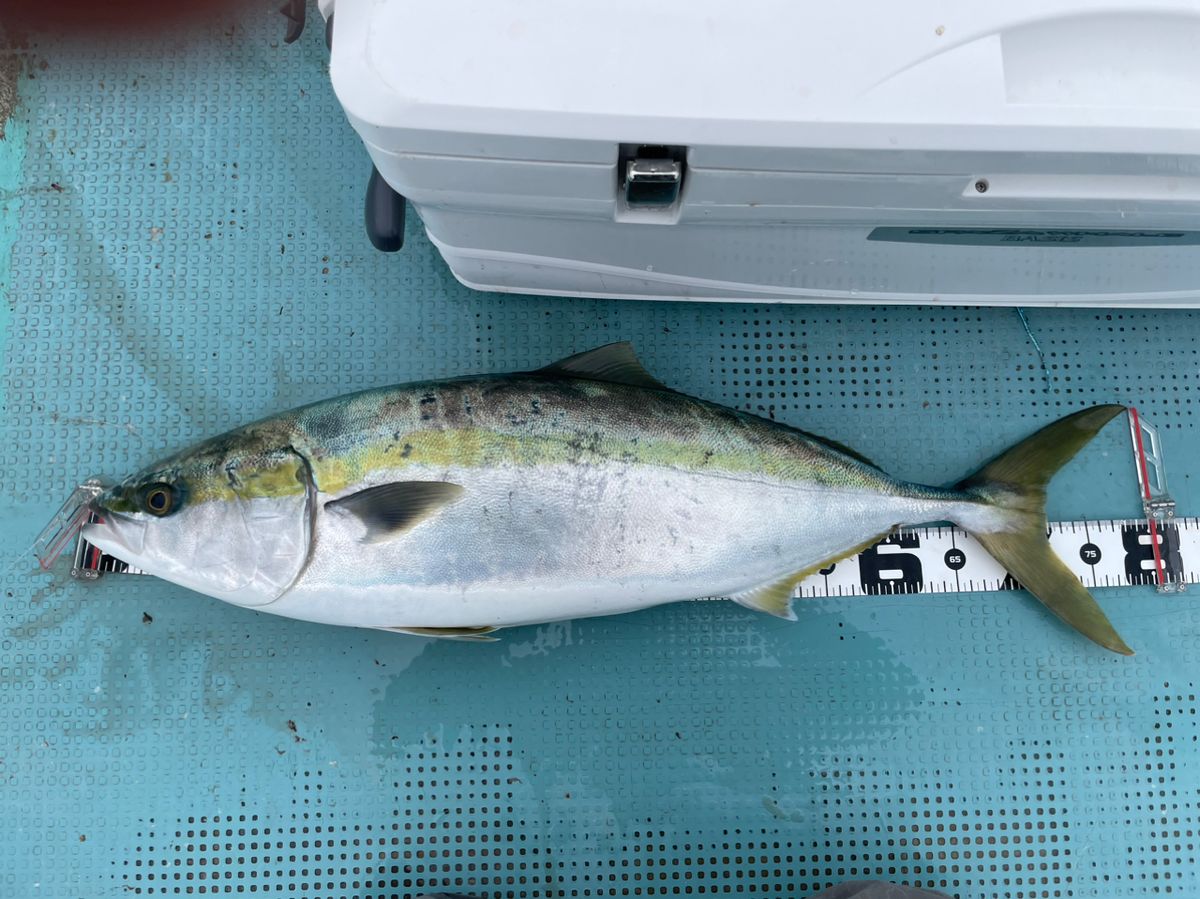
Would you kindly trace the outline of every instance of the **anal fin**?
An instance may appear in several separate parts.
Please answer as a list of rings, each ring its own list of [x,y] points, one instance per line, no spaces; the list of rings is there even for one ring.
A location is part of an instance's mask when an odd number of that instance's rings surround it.
[[[859,545],[772,582],[754,587],[731,596],[733,601],[747,608],[767,613],[786,620],[795,621],[797,617],[791,607],[793,594],[798,584],[808,577],[824,568],[850,557],[874,545],[894,532],[895,528],[891,528]]]
[[[400,633],[417,636],[480,643],[497,642],[498,638],[488,636],[497,630],[497,627],[483,626],[479,627],[383,627],[378,629],[396,633]]]
[[[795,621],[797,617],[791,607],[791,602],[796,583],[806,575],[790,575],[781,580],[744,591],[730,597],[734,602],[751,609],[767,613],[786,620]]]

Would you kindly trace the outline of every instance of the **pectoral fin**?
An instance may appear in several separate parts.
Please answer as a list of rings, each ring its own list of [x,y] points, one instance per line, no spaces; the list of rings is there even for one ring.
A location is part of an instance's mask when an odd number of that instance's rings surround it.
[[[392,482],[363,490],[325,504],[325,509],[331,513],[351,516],[358,519],[367,529],[362,542],[377,543],[400,536],[427,518],[461,498],[465,491],[460,485],[446,482]]]
[[[462,627],[458,628],[448,627],[433,627],[429,628],[415,627],[385,627],[379,629],[391,632],[418,636],[478,643],[497,642],[497,638],[488,636],[498,629],[494,627],[483,626],[481,627]]]

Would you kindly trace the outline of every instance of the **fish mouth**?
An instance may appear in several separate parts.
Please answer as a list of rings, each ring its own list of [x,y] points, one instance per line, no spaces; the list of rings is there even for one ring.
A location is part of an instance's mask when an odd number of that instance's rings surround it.
[[[113,512],[98,505],[92,505],[92,520],[81,528],[83,538],[102,552],[127,563],[136,565],[144,552],[147,523],[125,514]]]

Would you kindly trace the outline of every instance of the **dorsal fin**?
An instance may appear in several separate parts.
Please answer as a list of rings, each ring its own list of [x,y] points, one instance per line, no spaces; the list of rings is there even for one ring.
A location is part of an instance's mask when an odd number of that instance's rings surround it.
[[[629,342],[621,341],[571,356],[537,370],[536,373],[542,376],[576,378],[624,384],[651,389],[666,390],[670,389],[646,371]]]
[[[878,466],[871,460],[856,450],[840,442],[818,435],[807,432],[801,432],[805,436],[830,448],[838,452],[848,456],[873,468],[879,469]]]

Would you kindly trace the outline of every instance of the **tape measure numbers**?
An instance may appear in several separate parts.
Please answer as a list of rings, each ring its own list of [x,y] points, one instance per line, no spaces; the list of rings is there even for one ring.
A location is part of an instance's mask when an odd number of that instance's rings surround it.
[[[905,529],[859,554],[803,580],[795,593],[802,598],[832,596],[925,593],[985,592],[1020,589],[1020,585],[970,535],[957,528],[947,525]],[[1200,518],[1178,518],[1158,524],[1154,536],[1147,520],[1097,520],[1051,523],[1047,530],[1053,548],[1086,587],[1159,585],[1155,548],[1159,550],[1166,580],[1175,586],[1200,582]]]

